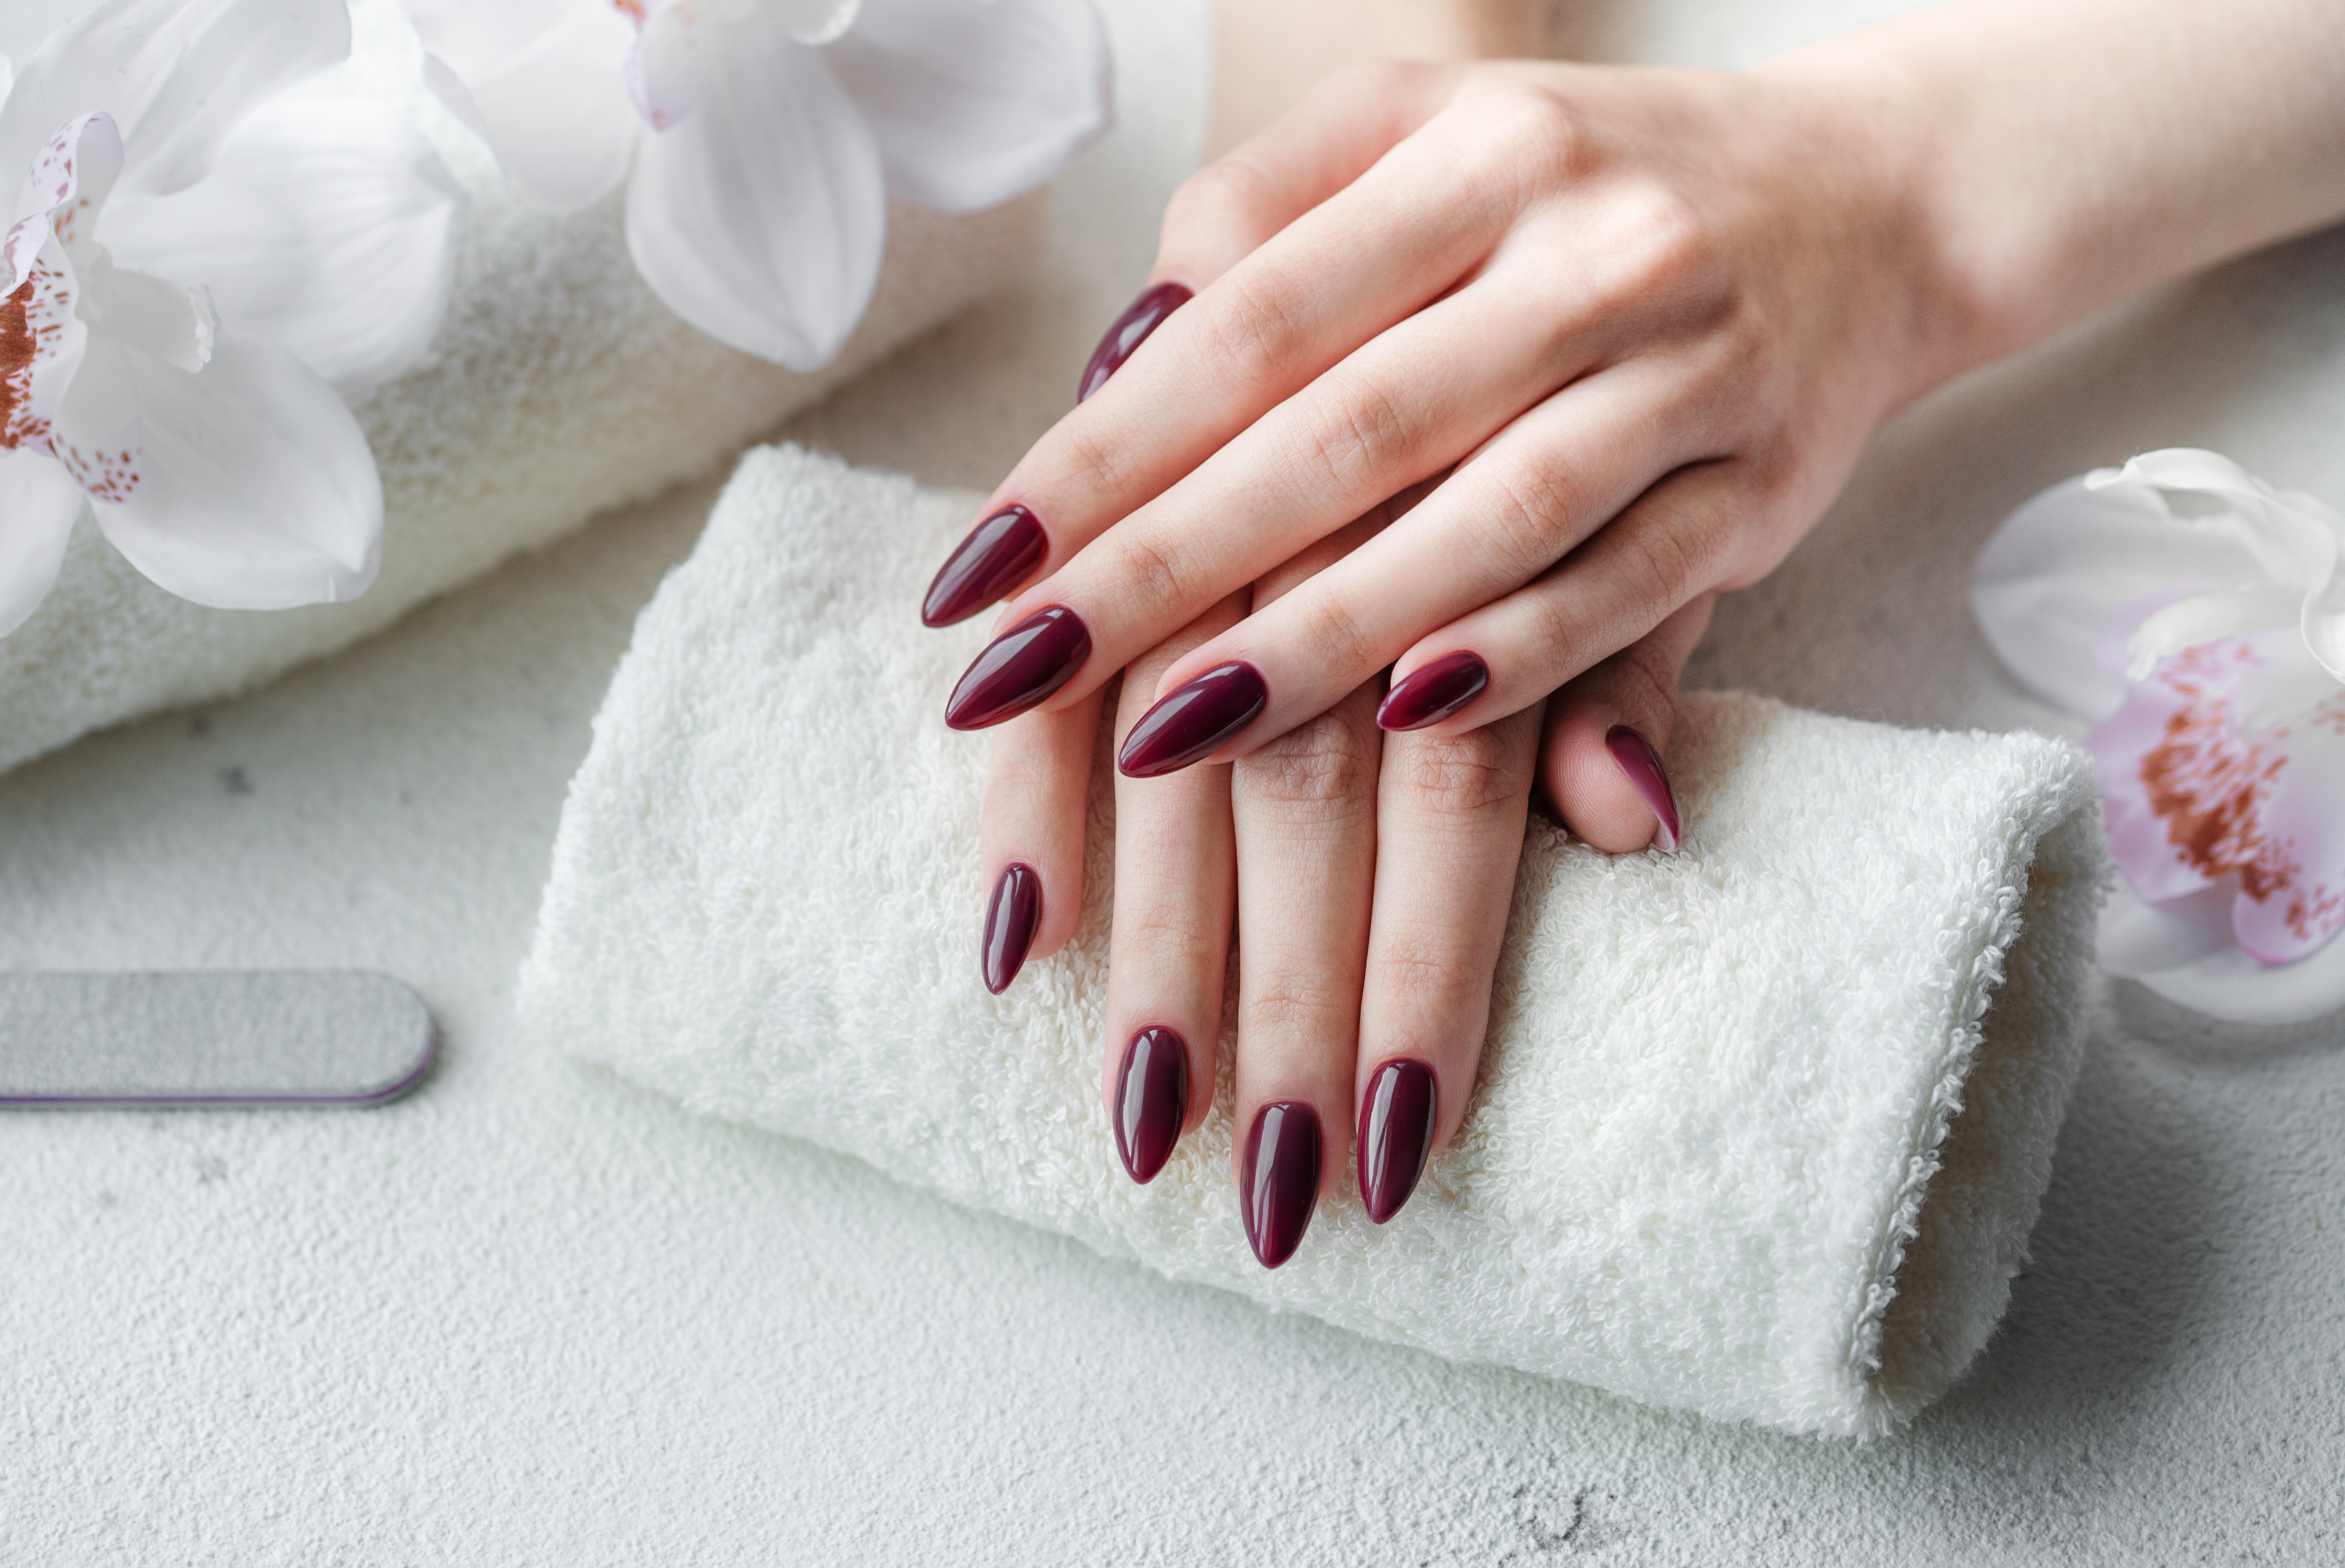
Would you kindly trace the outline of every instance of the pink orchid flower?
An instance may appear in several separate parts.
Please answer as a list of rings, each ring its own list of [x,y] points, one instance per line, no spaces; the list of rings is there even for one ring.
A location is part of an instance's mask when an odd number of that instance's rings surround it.
[[[2001,526],[1974,563],[1973,604],[1989,642],[2014,673],[2043,697],[2096,722],[2087,738],[2102,783],[2111,849],[2126,880],[2101,921],[2102,965],[2209,1015],[2260,1022],[2295,1021],[2345,1006],[2345,521],[2310,496],[2276,491],[2213,452],[2173,449],[2070,481],[2027,501]]]
[[[447,294],[457,193],[416,129],[413,101],[344,77],[353,31],[348,0],[109,0],[46,34],[13,71],[0,59],[0,635],[24,622],[48,592],[85,507],[110,542],[145,576],[181,597],[218,608],[270,609],[355,597],[376,575],[383,518],[380,482],[366,442],[346,404],[419,357],[436,328]]]
[[[829,362],[862,316],[879,272],[888,197],[954,213],[990,207],[1045,180],[1107,125],[1109,61],[1102,27],[1087,0],[405,0],[430,55],[433,88],[487,143],[521,200],[554,213],[584,207],[624,181],[626,240],[638,272],[670,309],[706,334],[739,349],[804,371]]]

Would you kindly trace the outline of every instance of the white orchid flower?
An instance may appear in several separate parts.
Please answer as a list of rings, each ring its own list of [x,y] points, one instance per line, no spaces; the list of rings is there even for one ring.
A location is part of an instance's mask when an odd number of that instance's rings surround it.
[[[2213,452],[2175,449],[2070,481],[2031,500],[2002,525],[1975,562],[1972,602],[1989,642],[2017,678],[2054,703],[2098,722],[2088,736],[2103,787],[2111,848],[2127,883],[2103,915],[2100,956],[2104,966],[2215,1016],[2272,1022],[2310,1017],[2345,1005],[2345,521],[2310,496],[2275,491]]]
[[[1109,58],[1101,27],[1087,0],[405,0],[431,57],[434,88],[488,143],[521,199],[550,211],[571,211],[627,181],[625,231],[635,267],[662,301],[698,330],[737,349],[805,371],[834,359],[868,305],[880,266],[887,196],[952,212],[990,207],[1046,179],[1108,123]]]
[[[379,562],[383,505],[375,464],[341,395],[360,396],[422,352],[446,303],[456,191],[415,128],[412,106],[333,68],[351,53],[352,15],[345,0],[111,0],[55,29],[0,86],[0,189],[14,192],[0,226],[0,634],[28,618],[54,582],[82,505],[136,569],[175,594],[213,607],[259,609],[349,599],[371,584]]]

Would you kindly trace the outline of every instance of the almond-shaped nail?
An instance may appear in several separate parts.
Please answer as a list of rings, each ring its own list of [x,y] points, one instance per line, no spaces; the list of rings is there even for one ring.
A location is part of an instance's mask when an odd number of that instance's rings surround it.
[[[1163,282],[1145,289],[1112,325],[1098,344],[1081,378],[1077,400],[1079,403],[1094,394],[1170,314],[1193,297],[1192,289],[1177,282]]]
[[[1656,816],[1658,825],[1652,845],[1665,853],[1674,853],[1680,845],[1680,820],[1673,791],[1658,754],[1640,733],[1627,726],[1616,726],[1608,733],[1606,745],[1629,784]]]
[[[1135,723],[1118,755],[1118,767],[1125,776],[1151,779],[1183,768],[1212,754],[1252,723],[1267,705],[1267,683],[1251,663],[1233,662],[1214,667],[1163,697]]]
[[[1319,1186],[1323,1140],[1318,1115],[1309,1105],[1297,1101],[1277,1101],[1264,1105],[1257,1113],[1249,1132],[1242,1167],[1240,1199],[1247,1239],[1260,1264],[1274,1270],[1294,1256],[1312,1219]]]
[[[1422,1175],[1434,1136],[1437,1105],[1437,1082],[1428,1064],[1399,1057],[1381,1064],[1371,1077],[1360,1114],[1358,1178],[1363,1202],[1372,1220],[1380,1225],[1390,1219],[1406,1202]]]
[[[1160,1173],[1177,1143],[1187,1109],[1189,1079],[1188,1048],[1179,1033],[1162,1026],[1151,1026],[1137,1032],[1127,1046],[1119,1072],[1115,1098],[1114,1128],[1119,1156],[1133,1181],[1145,1185]]]
[[[948,702],[945,722],[955,730],[982,730],[1019,715],[1047,700],[1077,673],[1090,654],[1092,640],[1082,619],[1064,605],[1051,605],[1027,617],[988,646],[964,673]]]
[[[999,996],[1011,984],[1026,959],[1039,925],[1041,909],[1041,885],[1038,873],[1030,865],[1013,862],[1003,869],[988,901],[981,946],[981,975],[988,991]]]
[[[1012,504],[989,516],[974,528],[938,572],[926,594],[921,610],[922,622],[932,629],[953,624],[1005,597],[1035,571],[1048,552],[1048,539],[1039,520],[1027,507]]]
[[[1378,709],[1376,722],[1386,731],[1404,732],[1429,726],[1453,716],[1479,696],[1489,683],[1487,665],[1473,652],[1459,651],[1428,663],[1395,683]]]

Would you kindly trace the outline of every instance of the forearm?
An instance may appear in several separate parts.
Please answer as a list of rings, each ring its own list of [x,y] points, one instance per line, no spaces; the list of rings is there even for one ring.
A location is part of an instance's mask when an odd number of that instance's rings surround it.
[[[1827,41],[1762,67],[1760,75],[1829,83],[1850,99],[1910,186],[1939,268],[1940,311],[1950,335],[1946,369],[1961,369],[2035,341],[2103,306],[2201,267],[2345,217],[2345,7],[2328,0],[1970,0]]]

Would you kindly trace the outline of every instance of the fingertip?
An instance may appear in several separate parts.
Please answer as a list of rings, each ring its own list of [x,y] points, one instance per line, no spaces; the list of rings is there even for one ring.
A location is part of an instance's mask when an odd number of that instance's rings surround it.
[[[1654,777],[1660,781],[1660,799],[1673,820],[1677,814],[1656,756],[1650,777],[1639,776],[1622,762],[1624,753],[1639,763],[1651,748],[1636,730],[1621,723],[1616,709],[1573,705],[1550,728],[1542,775],[1551,809],[1569,832],[1598,850],[1609,854],[1629,854],[1652,846],[1673,852],[1677,845],[1677,822],[1665,824],[1650,785]],[[1612,740],[1616,733],[1625,737],[1617,748]]]

